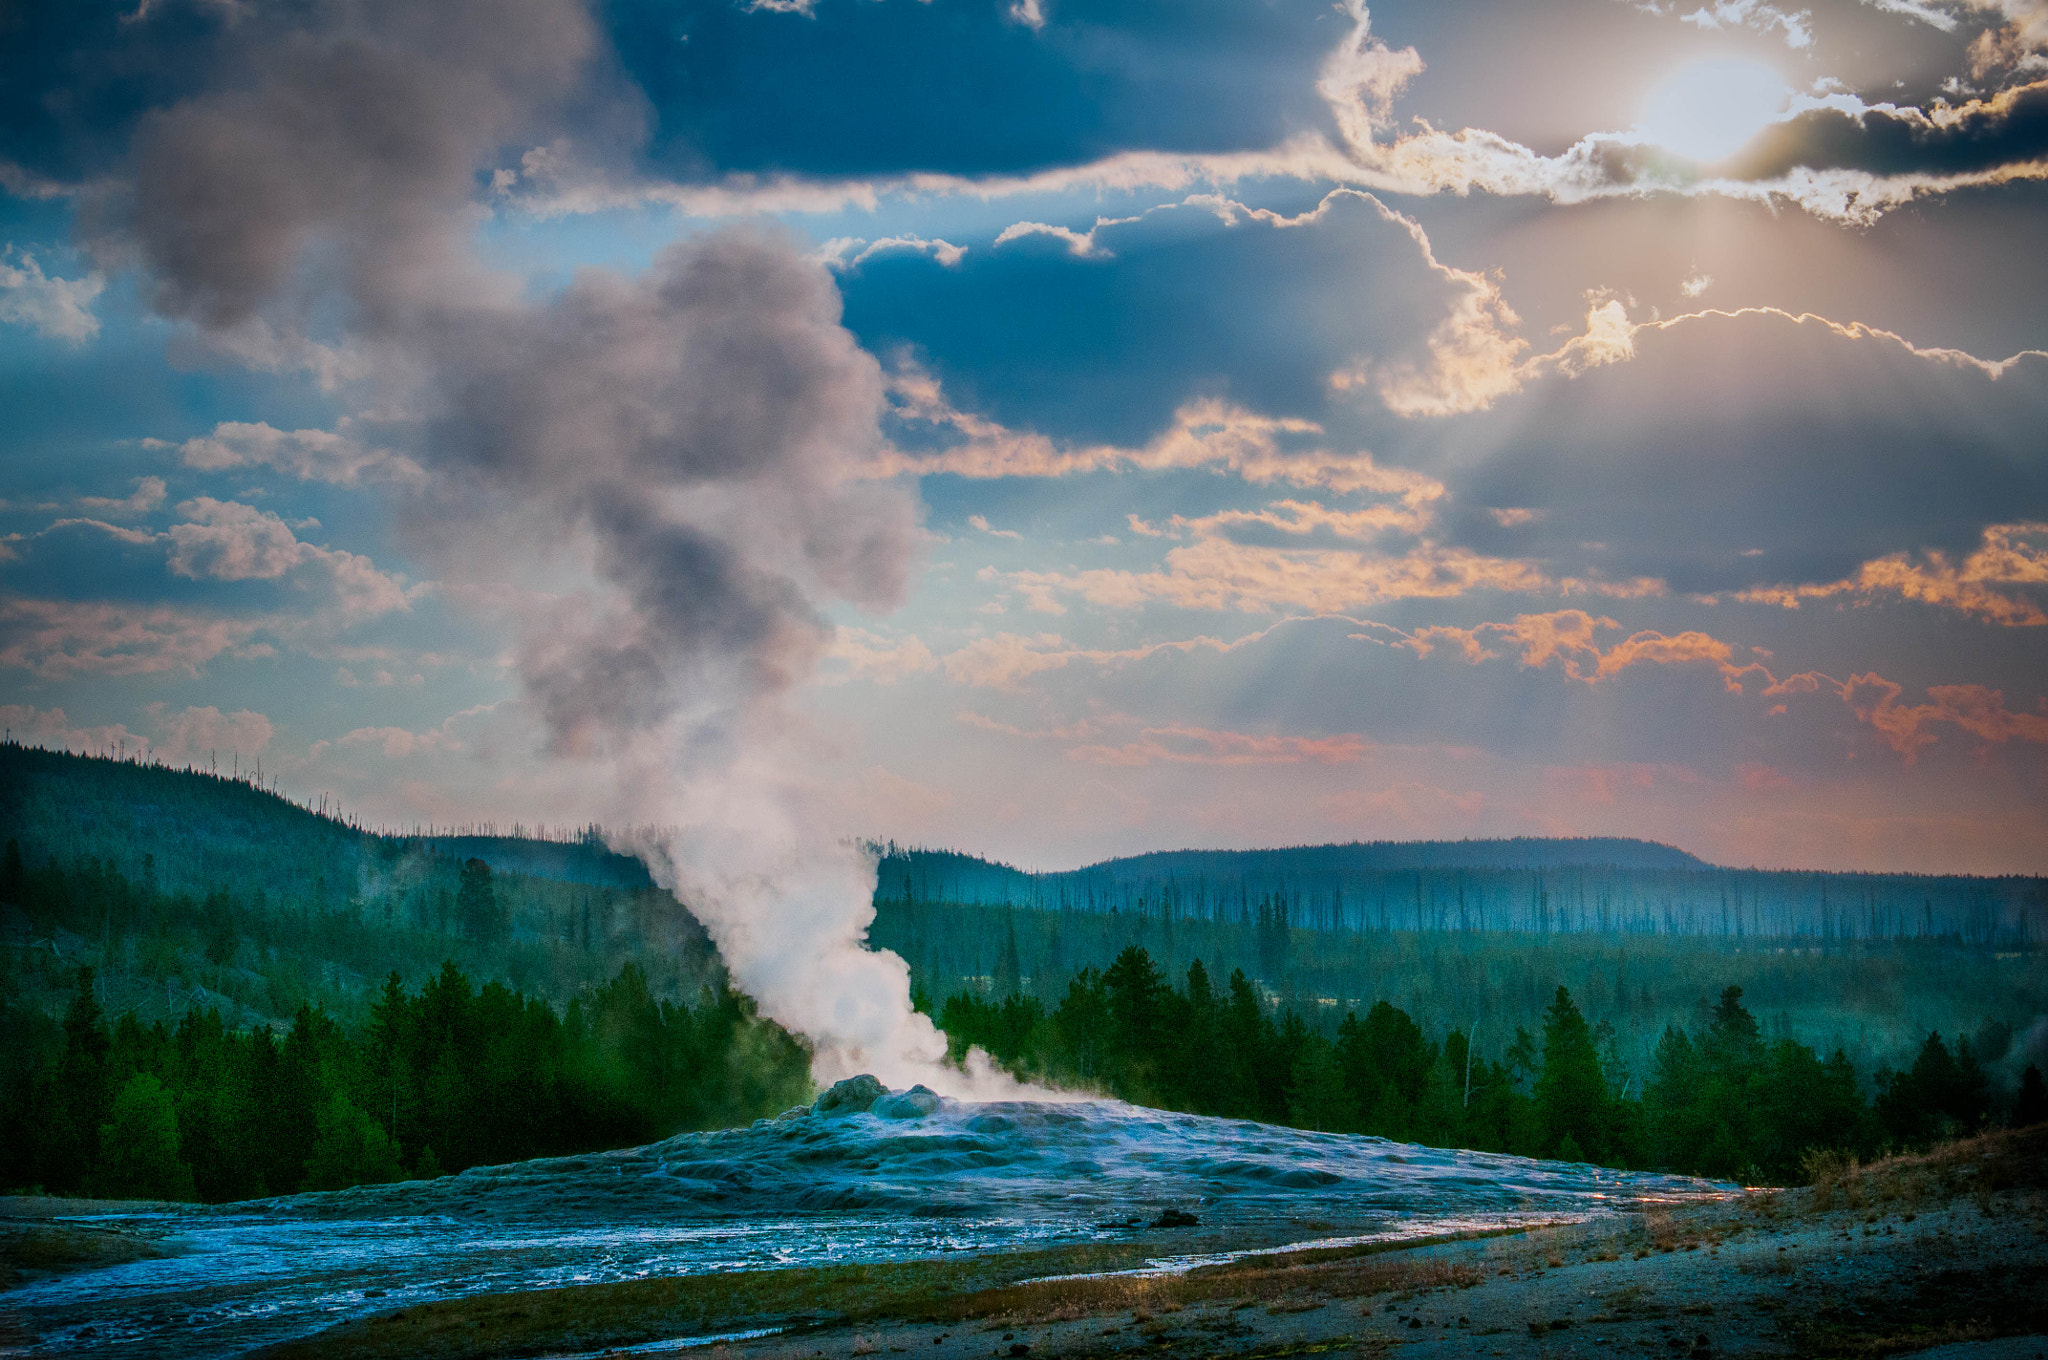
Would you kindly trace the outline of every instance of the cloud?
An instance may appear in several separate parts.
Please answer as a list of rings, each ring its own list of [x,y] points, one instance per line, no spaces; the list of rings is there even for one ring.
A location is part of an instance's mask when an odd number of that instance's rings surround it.
[[[1108,219],[1099,217],[1087,232],[1078,232],[1068,227],[1033,221],[1019,221],[1004,228],[993,243],[996,247],[1035,236],[1049,237],[1064,243],[1069,254],[1075,258],[1103,260],[1113,258],[1113,254],[1098,242],[1097,233],[1102,227],[1125,224],[1137,219],[1131,218]]]
[[[1395,496],[1416,505],[1442,497],[1443,484],[1421,473],[1380,465],[1369,451],[1341,453],[1315,445],[1323,427],[1303,418],[1265,416],[1218,398],[1199,398],[1176,409],[1171,423],[1140,447],[1066,444],[1033,432],[1017,432],[987,418],[954,408],[933,376],[909,359],[901,359],[888,379],[894,418],[903,424],[946,433],[954,440],[929,449],[890,444],[866,469],[870,476],[947,474],[980,479],[1011,477],[1059,477],[1106,471],[1217,467],[1255,485],[1291,484],[1344,494],[1362,492]]]
[[[390,450],[368,447],[344,431],[306,429],[283,431],[263,422],[219,422],[208,435],[191,438],[176,446],[184,467],[207,471],[249,467],[268,467],[298,479],[352,487],[367,482],[422,483],[426,474],[413,460]],[[172,447],[164,441],[146,441],[150,447]]]
[[[1935,724],[1950,724],[1992,746],[2014,740],[2048,744],[2048,713],[2016,713],[2007,709],[2004,692],[1975,684],[1929,686],[1927,704],[1900,704],[1903,687],[1874,673],[1853,676],[1842,688],[1842,697],[1859,719],[1875,728],[1881,738],[1911,764],[1923,748],[1936,742],[1936,735],[1926,729]]]
[[[1746,29],[1761,33],[1780,32],[1787,47],[1797,50],[1809,48],[1813,42],[1812,17],[1810,10],[1787,11],[1760,0],[1717,0],[1680,14],[1680,4],[1660,5],[1654,0],[1647,0],[1638,7],[1655,14],[1676,14],[1680,21],[1708,31]]]
[[[1057,634],[1043,633],[1030,637],[1009,633],[1000,633],[990,637],[978,639],[945,656],[943,663],[948,678],[959,684],[1015,691],[1027,678],[1045,671],[1062,668],[1086,653],[1068,646]]]
[[[409,585],[362,555],[307,543],[281,517],[245,504],[200,497],[177,505],[181,520],[161,532],[85,519],[64,519],[13,541],[5,560],[20,625],[42,640],[26,646],[58,667],[75,654],[77,667],[89,670],[191,669],[258,632],[303,641],[394,613],[406,613],[426,585]],[[98,616],[80,610],[95,599],[113,612]],[[159,666],[141,658],[158,654],[172,659]],[[92,638],[102,631],[113,640],[105,644]]]
[[[912,235],[887,237],[870,241],[863,238],[849,237],[832,238],[815,252],[812,256],[836,271],[854,270],[879,253],[909,253],[926,255],[945,268],[957,267],[967,253],[967,247],[955,245],[943,239],[928,239]]]
[[[826,656],[826,660],[844,668],[844,678],[870,679],[879,684],[890,685],[913,675],[927,673],[939,665],[928,646],[916,636],[894,639],[862,629],[841,626]]]
[[[1888,595],[1955,611],[1988,622],[2011,627],[2048,626],[2048,612],[2013,588],[2048,587],[2048,522],[1986,525],[1980,546],[1956,564],[1940,551],[1928,551],[1917,561],[1903,551],[1863,564],[1852,576],[1832,582],[1754,588],[1737,593],[1738,599],[1797,608],[1802,601],[1848,595],[1869,599]]]
[[[989,522],[985,516],[979,514],[969,515],[968,521],[971,527],[989,535],[1016,540],[1022,537],[1019,531],[1005,529],[1001,530],[991,528]]]
[[[205,665],[226,652],[248,658],[273,654],[268,644],[251,641],[264,627],[263,621],[212,617],[170,607],[0,597],[0,667],[25,669],[46,680],[61,680],[79,674],[126,676],[178,671],[196,676]]]
[[[1430,626],[1405,636],[1384,624],[1373,624],[1374,632],[1351,634],[1356,640],[1381,642],[1380,633],[1395,634],[1396,644],[1428,657],[1438,646],[1453,646],[1467,663],[1478,664],[1499,657],[1498,646],[1519,651],[1519,664],[1538,669],[1556,660],[1563,675],[1592,685],[1637,665],[1704,665],[1718,673],[1726,690],[1775,700],[1822,693],[1836,696],[1909,763],[1938,739],[1931,726],[1949,724],[1993,746],[2011,741],[2048,743],[2048,701],[2039,714],[2008,710],[2003,691],[1970,683],[1931,686],[1926,704],[1902,704],[1903,686],[1871,671],[1842,681],[1812,670],[1777,678],[1761,661],[1738,662],[1732,645],[1696,630],[1668,634],[1641,630],[1603,649],[1598,634],[1620,629],[1616,621],[1577,610],[1563,610],[1469,628]],[[1778,787],[1779,779],[1765,766],[1743,775],[1747,788]]]
[[[176,509],[187,521],[171,526],[162,537],[171,545],[167,565],[171,573],[195,580],[275,580],[291,575],[302,588],[322,586],[323,604],[351,622],[411,609],[411,593],[399,577],[379,571],[369,558],[343,550],[324,548],[302,542],[279,516],[244,504],[201,497],[181,503]]]
[[[0,724],[11,741],[52,749],[95,753],[118,747],[140,748],[144,740],[121,723],[86,727],[73,727],[63,708],[40,709],[29,705],[0,704]]]
[[[97,335],[100,323],[91,306],[104,288],[104,278],[97,270],[73,281],[45,275],[35,256],[10,246],[0,254],[0,321],[28,327],[52,337],[78,344]]]
[[[1065,757],[1082,763],[1118,767],[1139,767],[1156,764],[1187,764],[1220,766],[1337,765],[1357,763],[1371,756],[1373,744],[1357,732],[1318,737],[1250,734],[1183,723],[1144,725],[1124,714],[1104,714],[1044,729],[1026,729],[964,710],[955,716],[963,724],[1004,736],[1063,744]],[[1133,739],[1112,743],[1097,739],[1137,727]]]
[[[134,491],[126,498],[81,497],[79,501],[81,507],[98,514],[120,517],[127,517],[145,514],[159,507],[166,498],[167,490],[166,483],[160,478],[152,476],[136,478]]]
[[[1071,747],[1064,753],[1071,759],[1090,764],[1129,767],[1160,763],[1226,766],[1315,764],[1330,765],[1357,763],[1371,752],[1370,742],[1355,732],[1320,738],[1257,735],[1182,725],[1142,728],[1136,740],[1113,746],[1097,744]]]
[[[159,701],[146,706],[156,738],[155,753],[166,761],[177,762],[195,758],[203,752],[238,752],[245,757],[268,748],[274,734],[274,727],[266,715],[246,709],[224,715],[216,706],[189,707],[174,713]]]
[[[2001,359],[1985,359],[1956,348],[1921,346],[1890,330],[1767,306],[1701,310],[1643,322],[1631,321],[1621,300],[1597,290],[1590,294],[1584,330],[1551,351],[1523,357],[1528,342],[1512,333],[1521,323],[1490,278],[1451,269],[1465,288],[1448,317],[1430,334],[1426,362],[1361,363],[1336,372],[1330,381],[1337,391],[1371,385],[1391,412],[1404,417],[1443,417],[1482,411],[1542,376],[1580,377],[1592,369],[1635,359],[1638,337],[1704,322],[1763,317],[1824,329],[1843,339],[1880,342],[1937,365],[1977,372],[1995,381],[2023,362],[2048,359],[2048,350],[2023,349]],[[1692,298],[1713,282],[1703,275],[1682,284],[1681,292]]]
[[[1316,528],[1377,532],[1371,512],[1333,513],[1314,503],[1285,502],[1258,512],[1235,512],[1178,523],[1194,540],[1168,551],[1159,570],[1096,569],[1073,572],[1006,572],[993,576],[1044,612],[1063,612],[1060,596],[1075,596],[1103,609],[1124,611],[1158,601],[1185,609],[1263,613],[1279,611],[1344,614],[1396,599],[1447,599],[1479,591],[1528,592],[1562,588],[1533,562],[1491,556],[1426,540],[1390,552],[1361,547],[1240,541],[1233,533],[1257,522],[1290,537],[1309,537]]]
[[[1262,636],[1263,632],[1230,643],[1208,636],[1159,642],[1126,649],[1092,649],[1073,646],[1057,634],[1045,633],[1029,636],[1005,632],[975,640],[942,658],[947,677],[958,684],[1012,691],[1018,690],[1029,677],[1080,662],[1102,666],[1124,665],[1156,657],[1203,651],[1229,652]]]
[[[1743,678],[1758,674],[1770,679],[1759,665],[1734,663],[1734,647],[1703,633],[1691,630],[1672,635],[1649,630],[1637,632],[1603,650],[1598,635],[1621,627],[1615,620],[1574,609],[1519,615],[1510,623],[1484,623],[1471,628],[1437,625],[1416,630],[1404,644],[1425,658],[1440,646],[1452,646],[1471,664],[1497,658],[1496,646],[1518,651],[1521,666],[1540,669],[1556,659],[1564,675],[1591,685],[1638,664],[1667,665],[1705,664],[1720,672],[1728,688],[1740,692]]]

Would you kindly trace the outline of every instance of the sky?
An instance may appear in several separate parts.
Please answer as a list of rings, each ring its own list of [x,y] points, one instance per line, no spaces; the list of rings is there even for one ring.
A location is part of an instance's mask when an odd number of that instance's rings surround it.
[[[1337,4],[1321,0],[144,0],[0,4],[0,717],[15,739],[246,771],[381,826],[617,823],[647,814],[632,791],[676,761],[715,775],[662,815],[751,807],[725,775],[772,764],[811,833],[949,846],[1049,869],[1147,849],[1510,835],[1643,835],[1730,865],[2048,874],[2048,0],[1590,0]]]

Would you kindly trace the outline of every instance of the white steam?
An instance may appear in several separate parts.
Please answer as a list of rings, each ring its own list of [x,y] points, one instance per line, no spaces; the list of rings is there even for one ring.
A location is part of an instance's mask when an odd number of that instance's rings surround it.
[[[471,246],[479,186],[511,147],[563,140],[579,117],[617,135],[638,107],[584,0],[310,0],[218,31],[212,85],[141,118],[124,164],[103,179],[88,213],[90,242],[105,264],[140,264],[155,307],[219,348],[274,367],[311,355],[365,437],[402,452],[423,471],[414,516],[445,577],[480,586],[519,627],[518,674],[552,751],[609,772],[613,822],[686,828],[633,845],[700,918],[761,1012],[812,1042],[823,1080],[862,1070],[967,1096],[1018,1092],[982,1060],[969,1075],[946,1065],[944,1038],[911,1005],[904,961],[866,948],[875,867],[807,810],[802,734],[786,698],[810,677],[830,638],[829,607],[892,608],[907,588],[920,506],[910,488],[859,475],[877,451],[884,398],[879,366],[840,323],[840,293],[827,270],[774,232],[733,229],[674,243],[637,276],[590,269],[545,298],[488,271]]]

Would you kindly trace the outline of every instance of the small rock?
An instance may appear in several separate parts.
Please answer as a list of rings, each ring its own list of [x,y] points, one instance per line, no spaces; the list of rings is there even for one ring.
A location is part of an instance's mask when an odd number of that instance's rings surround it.
[[[1009,1349],[1009,1356],[1014,1357],[1025,1357],[1031,1350],[1030,1344],[1020,1342],[1012,1345]]]
[[[1167,1208],[1151,1225],[1156,1228],[1176,1228],[1198,1226],[1199,1220],[1195,1215],[1173,1208]]]

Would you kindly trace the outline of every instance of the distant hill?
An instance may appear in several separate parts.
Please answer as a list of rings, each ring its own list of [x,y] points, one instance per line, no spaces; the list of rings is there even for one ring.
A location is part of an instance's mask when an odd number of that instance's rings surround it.
[[[1700,870],[1714,867],[1686,852],[1660,843],[1624,838],[1509,838],[1453,841],[1380,841],[1244,850],[1217,849],[1161,851],[1111,859],[1069,871],[1033,873],[957,851],[877,846],[884,863],[880,892],[885,898],[904,896],[906,882],[910,897],[980,903],[1068,898],[1101,900],[1142,893],[1154,898],[1169,885],[1203,884],[1219,892],[1284,893],[1305,882],[1419,869],[1552,869],[1572,866],[1664,870]]]
[[[1123,857],[1067,871],[1033,873],[954,851],[881,846],[877,894],[880,903],[949,903],[1246,923],[1270,919],[1319,930],[1509,931],[1755,936],[1834,940],[1940,936],[1979,945],[2037,942],[2048,928],[2048,882],[2038,878],[1770,871],[1716,866],[1669,845],[1624,838],[1517,838],[1467,841],[1368,842],[1253,850],[1182,850]]]
[[[1069,871],[1034,873],[958,851],[878,845],[877,903],[944,903],[1250,922],[1262,912],[1293,927],[1332,930],[1473,930],[1607,932],[1851,939],[1938,936],[1974,943],[2033,943],[2048,926],[2048,885],[2040,879],[1757,871],[1717,867],[1673,846],[1625,838],[1516,838],[1459,841],[1363,842],[1255,850],[1187,849],[1116,858]],[[495,834],[393,835],[327,816],[244,779],[0,743],[0,836],[17,837],[30,861],[99,857],[127,876],[168,893],[261,890],[315,912],[367,910],[439,928],[440,902],[462,860],[481,857],[497,872],[535,885],[530,912],[516,914],[514,934],[561,935],[573,910],[576,936],[601,946],[610,905],[634,906],[614,932],[652,938],[646,902],[661,897],[639,860],[610,850],[594,828],[571,840]],[[584,927],[584,902],[593,901],[594,929]]]

